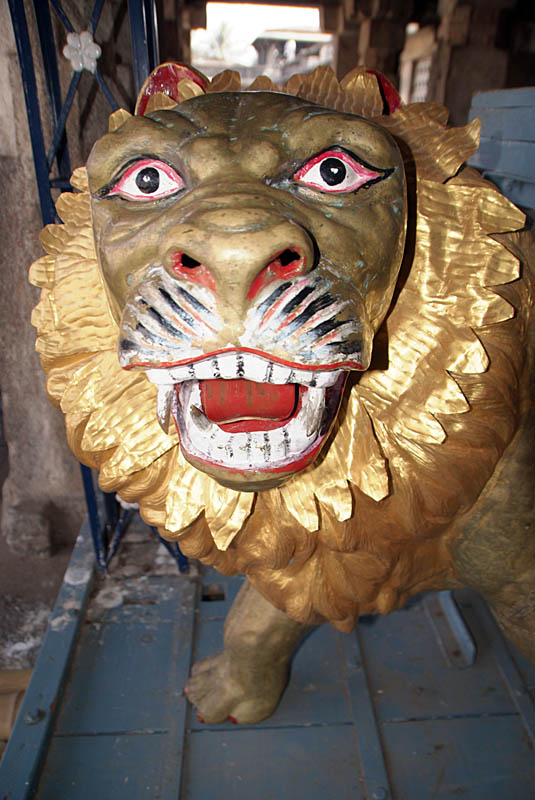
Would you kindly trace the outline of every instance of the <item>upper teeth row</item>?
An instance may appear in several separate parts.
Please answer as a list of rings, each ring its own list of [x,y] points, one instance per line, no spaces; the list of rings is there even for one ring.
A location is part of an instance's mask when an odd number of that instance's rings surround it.
[[[243,378],[251,381],[278,384],[296,383],[310,387],[325,388],[335,384],[342,370],[316,371],[290,367],[272,361],[256,354],[233,351],[210,356],[205,359],[169,368],[162,367],[149,369],[145,372],[152,383],[159,385],[172,385],[190,380],[229,379]]]

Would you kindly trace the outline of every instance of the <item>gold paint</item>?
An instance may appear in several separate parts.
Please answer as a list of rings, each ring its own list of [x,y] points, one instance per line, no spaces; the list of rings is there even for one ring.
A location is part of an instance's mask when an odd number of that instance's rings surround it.
[[[326,69],[290,79],[283,91],[354,113],[368,113],[378,124],[404,142],[414,161],[411,191],[418,202],[413,260],[402,267],[403,285],[380,332],[387,342],[385,363],[375,363],[348,390],[342,412],[320,461],[282,486],[255,495],[226,489],[184,461],[175,436],[165,436],[154,420],[155,390],[144,376],[120,370],[115,354],[118,329],[108,302],[93,243],[85,169],[75,171],[73,182],[83,194],[61,200],[65,224],[46,227],[41,241],[49,254],[32,265],[31,281],[42,288],[41,300],[33,315],[51,400],[64,408],[69,442],[78,458],[101,469],[100,485],[140,504],[145,520],[160,527],[165,536],[228,573],[254,565],[254,583],[273,603],[301,621],[318,622],[327,617],[341,630],[349,630],[356,614],[391,611],[412,592],[441,587],[455,579],[446,536],[456,518],[470,519],[470,510],[515,431],[518,417],[515,389],[522,376],[528,299],[519,279],[518,259],[492,236],[522,227],[523,215],[471,170],[458,170],[477,145],[478,122],[462,128],[445,129],[445,111],[436,104],[407,105],[390,117],[380,117],[380,96],[375,79],[358,69],[339,85]],[[212,80],[210,92],[240,90],[237,73],[226,72]]]
[[[264,75],[263,75],[255,78],[255,79],[245,91],[262,91],[279,92],[282,90],[276,86],[270,78]]]
[[[110,115],[108,121],[108,131],[111,133],[118,129],[128,118],[132,116],[126,109],[119,108]]]
[[[173,98],[166,94],[161,92],[156,92],[155,94],[150,96],[145,107],[144,115],[148,115],[152,112],[159,110],[169,110],[177,106],[178,103]]]
[[[194,97],[204,94],[203,89],[195,82],[189,79],[184,79],[178,83],[177,89],[179,98],[179,102],[183,102]],[[148,114],[148,111],[144,112]]]

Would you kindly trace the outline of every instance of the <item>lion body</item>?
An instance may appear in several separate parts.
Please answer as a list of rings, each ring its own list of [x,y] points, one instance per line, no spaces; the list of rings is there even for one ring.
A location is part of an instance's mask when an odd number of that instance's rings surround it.
[[[432,103],[407,106],[384,118],[377,88],[361,70],[340,85],[330,73],[318,71],[310,77],[298,76],[285,91],[326,106],[370,117],[398,140],[408,176],[409,218],[405,255],[392,305],[376,337],[371,368],[349,383],[327,447],[313,464],[281,486],[254,493],[228,489],[190,465],[180,452],[176,431],[162,432],[154,418],[155,388],[142,373],[122,370],[117,361],[118,323],[104,283],[92,234],[88,192],[83,170],[73,176],[81,194],[62,196],[57,207],[65,224],[46,228],[42,241],[49,254],[32,266],[32,280],[44,290],[34,318],[50,398],[65,411],[69,444],[79,459],[100,471],[100,487],[139,505],[144,518],[167,538],[179,541],[183,551],[227,574],[242,571],[271,603],[302,623],[328,622],[349,631],[358,615],[393,611],[412,593],[470,582],[471,547],[477,551],[475,530],[499,502],[514,503],[518,486],[496,484],[502,464],[522,464],[530,434],[528,405],[532,374],[533,287],[527,239],[508,233],[522,228],[525,218],[488,183],[462,165],[477,145],[477,123],[458,130],[446,129],[443,108]],[[494,566],[495,585],[513,585],[519,548],[512,550],[500,576]],[[513,523],[520,532],[533,517],[526,475],[519,490],[526,501]],[[209,91],[238,90],[229,75],[215,79]],[[530,564],[535,562],[531,538],[523,549]],[[484,586],[484,565],[478,585],[492,595],[493,586]]]

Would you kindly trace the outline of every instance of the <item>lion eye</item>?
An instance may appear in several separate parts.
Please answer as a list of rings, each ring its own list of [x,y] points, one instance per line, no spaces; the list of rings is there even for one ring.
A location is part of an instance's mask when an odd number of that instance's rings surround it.
[[[108,196],[117,195],[131,201],[143,201],[163,198],[172,195],[184,187],[184,182],[180,175],[166,163],[155,159],[142,159],[129,167],[108,193]]]
[[[364,165],[354,157],[343,151],[331,150],[315,156],[304,164],[293,176],[293,180],[306,186],[317,189],[323,192],[333,193],[352,192],[371,182],[383,177],[383,172],[374,170]]]

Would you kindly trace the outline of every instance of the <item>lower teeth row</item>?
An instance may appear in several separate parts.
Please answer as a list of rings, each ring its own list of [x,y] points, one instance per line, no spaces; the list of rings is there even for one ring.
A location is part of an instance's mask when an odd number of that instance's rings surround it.
[[[257,431],[234,433],[227,432],[208,419],[201,409],[201,401],[198,383],[193,381],[180,386],[178,414],[180,422],[180,430],[183,444],[192,455],[235,467],[252,469],[294,460],[308,450],[318,438],[324,410],[325,389],[307,389],[303,394],[301,407],[298,414],[282,427],[266,431]]]

